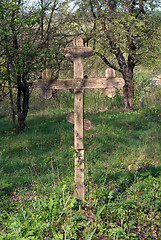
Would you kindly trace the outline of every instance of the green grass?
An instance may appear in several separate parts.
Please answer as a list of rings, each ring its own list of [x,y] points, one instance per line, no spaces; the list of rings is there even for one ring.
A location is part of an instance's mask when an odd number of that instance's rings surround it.
[[[1,108],[0,117],[0,186],[1,194],[0,211],[1,239],[83,239],[87,240],[114,239],[161,239],[160,221],[161,217],[161,207],[160,203],[161,195],[161,117],[159,108],[152,107],[124,115],[120,109],[112,109],[102,112],[96,112],[88,111],[85,117],[92,121],[92,126],[90,130],[85,132],[85,170],[86,198],[85,202],[74,198],[74,158],[71,149],[73,145],[73,125],[66,121],[66,115],[72,110],[66,108],[55,110],[48,108],[44,110],[31,110],[26,121],[27,127],[24,133],[19,135],[13,134],[11,124],[5,111]]]

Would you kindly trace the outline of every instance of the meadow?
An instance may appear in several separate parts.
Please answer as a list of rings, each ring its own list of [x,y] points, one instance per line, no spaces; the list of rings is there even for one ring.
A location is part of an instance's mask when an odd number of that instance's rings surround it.
[[[67,114],[73,110],[73,95],[69,93],[58,92],[56,97],[46,101],[37,93],[32,93],[29,113],[26,122],[27,126],[24,133],[17,135],[13,133],[10,116],[8,100],[6,99],[0,106],[0,195],[0,239],[4,240],[19,239],[26,239],[85,240],[99,240],[103,239],[114,240],[136,239],[140,240],[149,239],[161,240],[161,136],[161,107],[160,103],[161,89],[157,89],[152,93],[151,98],[137,97],[135,101],[135,108],[133,113],[123,113],[122,106],[122,96],[120,92],[112,99],[106,99],[102,90],[86,91],[85,102],[85,117],[93,123],[90,130],[85,132],[85,176],[86,198],[84,202],[74,197],[74,156],[73,125],[66,121]]]

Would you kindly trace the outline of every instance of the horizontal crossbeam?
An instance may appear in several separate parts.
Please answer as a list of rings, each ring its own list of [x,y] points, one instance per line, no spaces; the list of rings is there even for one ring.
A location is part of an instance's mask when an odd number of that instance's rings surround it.
[[[45,83],[42,78],[42,80],[38,80],[34,81],[33,86],[35,88],[41,88],[52,89],[76,89],[95,88],[107,88],[112,87],[119,88],[123,87],[125,83],[123,78],[85,78],[83,79],[61,79],[51,80],[50,83]]]
[[[69,47],[65,49],[64,52],[64,56],[67,57],[75,57],[73,58],[79,57],[83,57],[83,58],[87,57],[92,56],[93,49],[89,47]]]

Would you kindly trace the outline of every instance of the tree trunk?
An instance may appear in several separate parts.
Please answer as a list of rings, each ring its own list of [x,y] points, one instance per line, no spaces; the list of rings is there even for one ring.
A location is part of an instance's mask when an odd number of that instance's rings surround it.
[[[125,81],[125,84],[123,88],[123,108],[124,112],[131,112],[133,109],[133,98],[134,94],[133,85],[133,67],[127,67],[123,73],[123,77]]]
[[[22,76],[23,80],[22,83],[19,78],[18,80],[19,84],[18,85],[17,104],[17,112],[18,120],[17,133],[23,132],[25,128],[25,119],[26,119],[29,108],[29,96],[30,98],[29,92],[29,88],[27,84],[25,79]]]
[[[14,106],[13,95],[11,86],[11,82],[9,80],[9,89],[10,103],[12,115],[12,125],[15,133],[16,129],[16,119]]]

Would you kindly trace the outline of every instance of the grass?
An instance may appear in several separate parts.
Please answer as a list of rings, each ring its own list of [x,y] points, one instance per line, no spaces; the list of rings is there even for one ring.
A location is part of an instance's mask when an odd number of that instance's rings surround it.
[[[89,131],[85,131],[85,169],[86,199],[84,203],[73,196],[74,188],[74,158],[71,149],[73,145],[73,126],[66,121],[66,115],[72,110],[68,108],[37,110],[33,109],[29,114],[26,122],[27,127],[24,133],[19,135],[13,135],[11,124],[5,111],[1,107],[0,118],[0,184],[1,194],[0,211],[1,239],[83,239],[87,240],[114,239],[161,239],[161,208],[160,204],[161,194],[161,117],[159,107],[153,106],[148,109],[143,109],[130,113],[123,114],[119,108],[94,113],[88,110],[85,117],[92,121],[92,127]]]

